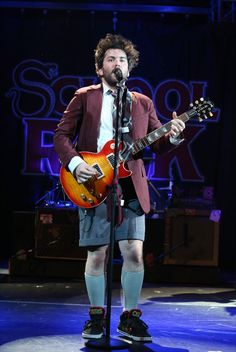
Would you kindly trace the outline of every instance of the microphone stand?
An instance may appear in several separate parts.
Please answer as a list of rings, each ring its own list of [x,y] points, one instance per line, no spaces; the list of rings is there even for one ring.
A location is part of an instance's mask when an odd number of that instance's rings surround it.
[[[119,151],[119,124],[121,116],[122,110],[120,110],[121,92],[122,84],[123,86],[122,75],[119,80],[117,76],[117,83],[116,112],[115,137],[114,160],[114,168],[113,179],[111,187],[111,213],[110,234],[110,238],[109,255],[107,267],[107,301],[106,324],[106,333],[104,338],[98,339],[94,339],[88,340],[84,345],[91,348],[99,349],[100,351],[105,350],[115,350],[126,349],[130,347],[130,343],[120,339],[115,339],[110,337],[111,308],[112,294],[113,268],[114,247],[115,239],[115,232],[117,216],[116,211],[120,201],[117,190],[118,183]]]

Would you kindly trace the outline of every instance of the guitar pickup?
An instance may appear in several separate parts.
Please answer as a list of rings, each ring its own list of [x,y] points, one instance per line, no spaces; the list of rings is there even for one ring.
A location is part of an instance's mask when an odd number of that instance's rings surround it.
[[[104,176],[104,172],[103,174],[102,170],[98,164],[96,163],[97,164],[92,164],[91,166],[96,169],[96,170],[98,174],[96,175],[96,179],[99,179],[103,177]]]
[[[107,154],[107,159],[113,169],[114,169],[114,157],[115,157],[113,153],[108,155]]]

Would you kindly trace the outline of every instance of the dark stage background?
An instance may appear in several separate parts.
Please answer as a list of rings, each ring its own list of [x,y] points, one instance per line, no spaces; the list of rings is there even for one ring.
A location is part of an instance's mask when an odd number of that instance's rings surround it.
[[[189,120],[186,135],[185,149],[168,159],[168,172],[159,170],[158,165],[166,166],[162,158],[154,160],[149,176],[155,187],[164,188],[171,182],[178,185],[183,195],[193,202],[189,205],[195,208],[205,186],[213,189],[214,196],[211,204],[214,209],[221,210],[220,225],[220,267],[233,269],[235,262],[235,193],[233,163],[233,154],[235,159],[235,124],[236,38],[236,23],[218,22],[210,22],[207,17],[168,14],[164,17],[156,13],[93,11],[78,11],[8,8],[0,8],[1,58],[0,108],[1,128],[1,200],[2,204],[1,256],[6,258],[12,251],[11,237],[12,213],[17,210],[31,211],[42,197],[57,186],[58,176],[58,164],[52,145],[52,131],[76,88],[88,83],[96,82],[94,67],[94,49],[99,39],[109,32],[120,33],[132,40],[136,44],[141,56],[139,66],[131,73],[130,88],[139,90],[153,98],[161,121],[165,124],[171,116],[171,111],[176,109],[179,114],[188,109],[188,104],[202,93],[215,103],[214,116],[201,123]],[[207,207],[203,200],[202,206]],[[192,156],[189,160],[186,155]]]

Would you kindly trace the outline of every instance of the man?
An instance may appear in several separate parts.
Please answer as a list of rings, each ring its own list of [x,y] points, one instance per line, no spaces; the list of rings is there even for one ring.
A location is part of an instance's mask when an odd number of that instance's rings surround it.
[[[120,138],[128,143],[144,137],[150,132],[162,126],[157,116],[152,100],[142,94],[128,91],[125,85],[131,71],[139,63],[139,54],[132,42],[120,35],[108,34],[100,40],[95,50],[95,60],[96,72],[101,80],[101,84],[81,88],[76,91],[74,97],[69,104],[55,132],[54,144],[62,165],[72,173],[79,184],[82,184],[97,177],[97,170],[82,159],[80,152],[86,151],[94,153],[101,151],[105,143],[114,138],[113,126],[115,95],[120,80],[123,96],[122,101],[125,106],[121,126]],[[152,341],[147,325],[140,318],[142,313],[138,306],[138,302],[142,287],[144,274],[143,253],[143,244],[145,233],[145,215],[150,209],[150,199],[144,164],[139,152],[136,157],[129,156],[126,166],[133,174],[129,177],[119,180],[124,204],[122,208],[123,218],[121,224],[116,224],[115,239],[118,243],[123,260],[121,276],[121,282],[123,291],[124,305],[117,331],[122,334],[136,341]],[[83,338],[101,338],[104,333],[104,325],[105,311],[104,307],[106,282],[105,275],[108,249],[110,238],[110,224],[107,213],[107,202],[103,201],[98,206],[87,209],[79,207],[80,227],[80,246],[87,246],[87,258],[85,268],[85,279],[90,306],[90,319],[85,324],[82,334]],[[182,141],[177,138],[186,126],[178,117],[174,111],[170,130],[162,138],[151,144],[152,150],[157,153],[170,150]]]

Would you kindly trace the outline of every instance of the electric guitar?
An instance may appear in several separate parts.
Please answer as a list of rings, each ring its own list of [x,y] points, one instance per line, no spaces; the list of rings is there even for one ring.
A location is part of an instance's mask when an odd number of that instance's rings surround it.
[[[83,208],[92,208],[97,206],[103,202],[107,197],[108,191],[108,187],[112,184],[114,172],[115,146],[115,141],[110,139],[103,147],[101,151],[97,153],[88,152],[84,151],[79,153],[86,163],[93,167],[97,170],[97,177],[92,177],[87,181],[83,183],[79,183],[72,174],[63,167],[60,168],[60,181],[63,189],[70,200],[76,205]],[[171,129],[171,120],[157,129],[151,132],[144,137],[134,142],[129,151],[129,155],[134,155],[164,136]],[[211,101],[205,101],[202,97],[200,101],[196,101],[194,104],[190,104],[191,109],[188,111],[178,116],[178,118],[185,122],[194,117],[197,117],[200,123],[208,115],[213,116],[212,112],[213,104]],[[122,157],[122,144],[120,144],[118,148],[117,165],[117,173],[118,178],[125,178],[131,175],[133,172],[125,168],[125,161]]]

